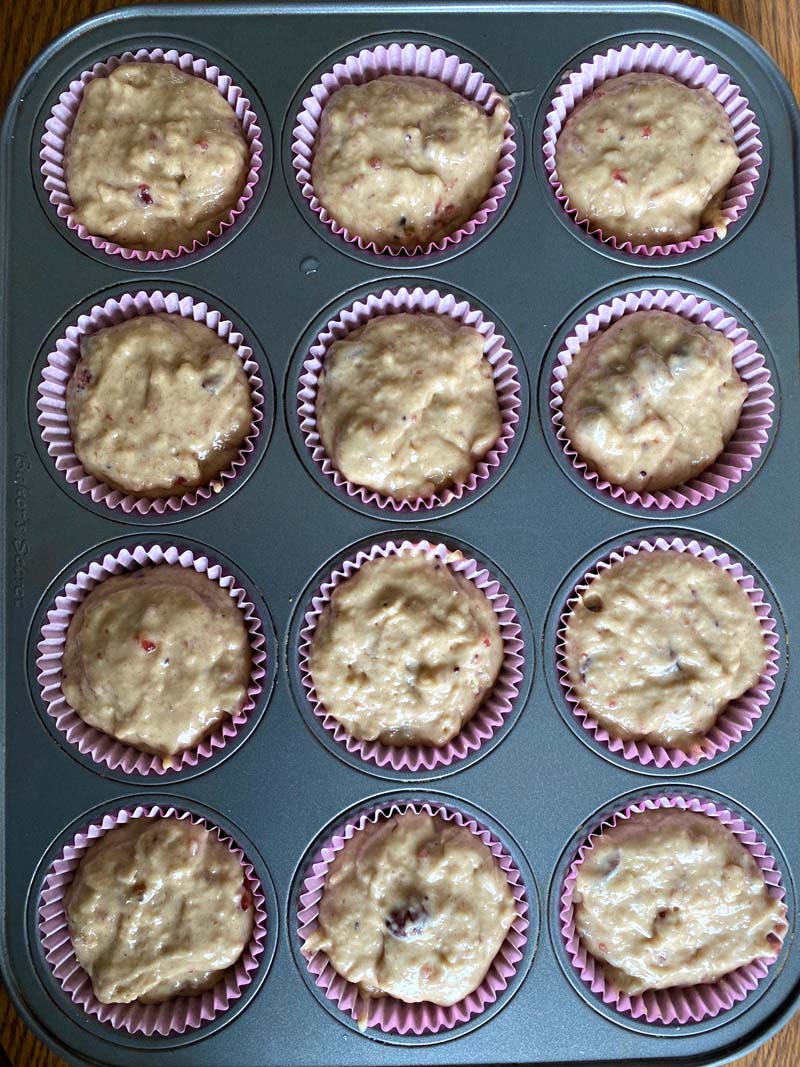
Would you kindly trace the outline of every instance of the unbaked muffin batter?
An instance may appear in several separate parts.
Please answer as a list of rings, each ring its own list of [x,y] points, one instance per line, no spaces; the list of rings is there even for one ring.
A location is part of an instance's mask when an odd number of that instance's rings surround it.
[[[427,497],[443,488],[465,481],[496,441],[501,431],[501,419],[491,366],[483,356],[484,339],[479,332],[444,315],[401,313],[376,317],[330,347],[320,379],[317,402],[317,422],[323,446],[339,472],[351,482],[374,489],[396,499]]]
[[[413,247],[434,242],[458,229],[473,216],[492,186],[509,116],[507,104],[498,94],[491,114],[436,79],[407,75],[384,75],[364,84],[342,86],[332,96],[322,112],[311,170],[313,191],[333,219],[352,233],[381,247]]]
[[[731,124],[724,110],[708,90],[691,88],[662,73],[635,72],[605,81],[570,113],[556,144],[556,171],[571,208],[576,209],[579,221],[587,219],[606,236],[649,246],[692,238],[702,227],[711,226],[724,233],[727,222],[720,209],[731,180],[740,164]]]
[[[225,717],[239,712],[245,702],[251,666],[249,637],[242,613],[226,589],[193,569],[165,564],[109,578],[94,587],[79,606],[68,628],[62,666],[62,688],[66,701],[88,724],[140,750],[168,756],[194,746]]]
[[[496,613],[482,590],[438,560],[430,558],[420,551],[369,560],[336,588],[318,620],[307,663],[320,704],[355,737],[391,745],[445,745],[475,713],[493,687],[502,664],[503,647]]]
[[[515,916],[514,899],[506,877],[488,848],[471,831],[441,817],[409,812],[373,823],[358,831],[337,854],[328,872],[319,906],[318,926],[302,948],[307,957],[321,950],[341,976],[359,985],[366,996],[385,994],[409,1003],[424,1001],[452,1006],[479,986],[502,944]]]
[[[67,410],[75,451],[85,470],[97,479],[123,491],[149,497],[166,496],[209,483],[232,463],[249,431],[252,419],[252,394],[237,351],[205,325],[175,313],[138,316],[82,339],[80,356],[67,388]]]
[[[182,818],[137,818],[112,828],[86,850],[64,898],[70,933],[77,960],[90,976],[96,998],[103,1003],[159,1003],[178,995],[191,995],[213,987],[241,955],[252,934],[255,911],[240,862],[215,833]]]
[[[125,247],[146,250],[174,250],[205,239],[217,225],[228,217],[244,188],[249,164],[249,151],[240,122],[218,89],[202,77],[186,74],[170,63],[136,62],[121,65],[108,76],[93,78],[86,86],[66,147],[66,182],[74,208],[73,218],[93,235],[108,238]]]
[[[686,483],[713,464],[735,431],[748,390],[732,363],[733,344],[722,333],[673,313],[657,310],[642,310],[624,316],[588,340],[575,355],[564,384],[563,418],[565,430],[578,455],[598,474],[629,491],[662,490]]]
[[[722,567],[690,554],[659,550],[635,554],[601,572],[582,594],[567,620],[565,643],[569,682],[580,705],[614,737],[644,739],[651,743],[688,749],[707,733],[725,707],[755,684],[765,663],[765,645],[760,622],[746,593]]]
[[[778,935],[786,912],[781,902],[770,896],[758,864],[730,830],[712,816],[675,809],[658,809],[636,813],[604,830],[579,867],[574,892],[576,925],[583,945],[603,966],[603,970],[617,988],[629,993],[712,982],[756,959],[774,957],[778,950]]]

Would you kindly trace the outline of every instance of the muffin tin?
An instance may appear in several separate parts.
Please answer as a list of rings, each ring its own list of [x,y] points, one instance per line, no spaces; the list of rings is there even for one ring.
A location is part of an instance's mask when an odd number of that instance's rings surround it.
[[[696,11],[663,4],[442,3],[428,8],[400,1],[381,13],[367,3],[226,5],[225,10],[189,5],[114,11],[64,35],[34,63],[11,102],[2,140],[6,502],[2,949],[4,979],[26,1022],[70,1064],[145,1065],[156,1055],[179,1067],[494,1063],[713,1064],[742,1053],[780,1027],[797,1002],[800,956],[793,944],[800,833],[795,807],[798,681],[788,654],[800,624],[800,576],[791,552],[800,520],[795,470],[800,443],[797,109],[786,84],[765,52],[733,27]],[[319,846],[375,808],[408,803],[442,806],[480,824],[510,858],[524,885],[529,927],[515,969],[494,1002],[445,1030],[366,1030],[324,996],[303,962],[298,934],[305,881]],[[144,775],[94,760],[54,724],[38,683],[41,633],[58,594],[86,566],[140,547],[186,550],[231,574],[260,617],[268,663],[253,710],[235,738],[195,764]],[[268,923],[259,965],[229,1008],[195,1026],[146,1035],[112,1027],[74,1003],[55,976],[42,944],[40,905],[49,870],[68,844],[103,816],[138,807],[185,810],[217,827],[245,853],[264,894]],[[523,647],[512,708],[488,740],[463,758],[415,771],[360,758],[325,730],[307,699],[298,651],[309,599],[337,566],[372,546],[406,539],[447,544],[484,567],[512,602]],[[741,740],[693,766],[659,766],[627,759],[594,739],[573,715],[559,680],[555,649],[560,613],[577,580],[612,551],[657,538],[699,542],[727,555],[757,581],[776,627],[774,686],[756,724]],[[779,956],[745,995],[710,1017],[664,1024],[608,1005],[574,967],[562,931],[562,892],[577,851],[600,820],[646,798],[678,796],[714,806],[750,827],[780,874],[790,922]],[[141,291],[178,294],[206,304],[244,336],[263,384],[263,427],[243,468],[206,500],[161,514],[110,507],[65,478],[41,433],[38,389],[50,354],[83,313]],[[355,302],[385,291],[417,288],[465,300],[501,333],[518,373],[518,422],[497,467],[473,489],[432,509],[392,511],[337,487],[311,455],[297,410],[302,367],[319,333]],[[679,507],[647,507],[600,491],[576,470],[557,437],[550,406],[553,369],[571,331],[596,308],[628,294],[661,290],[705,299],[743,326],[764,358],[773,392],[768,429],[749,470],[725,490]],[[308,92],[339,60],[394,43],[438,48],[471,64],[511,99],[516,151],[510,181],[496,210],[465,239],[423,257],[379,255],[344,241],[310,209],[293,168],[293,130]],[[231,227],[193,254],[155,261],[111,256],[68,228],[44,190],[39,153],[47,119],[67,85],[97,63],[139,48],[189,53],[221,68],[248,97],[263,135],[262,169],[251,198]],[[754,111],[761,147],[754,191],[726,236],[673,256],[636,256],[602,243],[574,223],[556,198],[543,161],[544,131],[551,103],[568,74],[599,54],[642,42],[687,49],[729,74]]]

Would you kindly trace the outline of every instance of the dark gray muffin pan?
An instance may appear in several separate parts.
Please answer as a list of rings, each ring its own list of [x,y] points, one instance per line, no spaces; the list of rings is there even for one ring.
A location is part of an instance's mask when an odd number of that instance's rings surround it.
[[[5,386],[3,610],[2,971],[11,994],[27,1024],[70,1064],[197,1067],[518,1063],[667,1066],[720,1063],[757,1045],[787,1021],[800,991],[800,955],[794,945],[794,873],[800,870],[800,831],[796,800],[800,680],[789,653],[800,627],[800,570],[794,558],[800,520],[797,468],[800,445],[798,234],[798,114],[790,90],[769,57],[738,29],[692,9],[662,3],[443,2],[169,5],[110,11],[63,35],[33,63],[10,102],[0,149],[3,373]],[[313,849],[346,815],[392,796],[443,801],[484,822],[517,859],[528,893],[532,932],[511,986],[490,1009],[455,1029],[418,1037],[359,1030],[312,987],[297,947],[297,893]],[[181,545],[229,564],[261,608],[271,661],[264,693],[244,734],[217,756],[183,772],[144,777],[111,770],[78,752],[46,716],[36,678],[36,644],[52,599],[82,565],[121,546]],[[421,535],[469,551],[502,581],[517,608],[526,652],[519,704],[495,739],[472,757],[416,776],[389,771],[339,750],[307,708],[297,666],[297,634],[307,597],[335,564],[367,543]],[[271,935],[255,979],[231,1010],[196,1030],[148,1039],[102,1024],[71,1003],[45,961],[36,927],[39,896],[48,865],[72,835],[103,813],[148,800],[192,809],[237,838],[267,886]],[[728,548],[763,581],[779,632],[780,667],[775,690],[758,729],[722,757],[669,773],[613,757],[569,719],[554,670],[554,618],[583,565],[644,534],[689,535]],[[561,879],[584,833],[628,796],[675,792],[720,800],[754,827],[773,853],[787,892],[789,931],[779,959],[756,991],[728,1012],[685,1027],[648,1024],[608,1008],[582,983],[565,953],[557,916]],[[41,366],[62,330],[92,305],[142,288],[190,294],[224,311],[245,336],[264,372],[267,426],[247,472],[207,505],[157,518],[114,511],[71,488],[48,455],[35,418]],[[514,446],[489,484],[440,510],[392,513],[343,495],[311,463],[296,419],[299,368],[321,325],[361,295],[409,283],[465,295],[499,324],[519,367],[522,405]],[[661,286],[707,296],[751,326],[772,373],[776,404],[768,447],[740,485],[700,506],[662,512],[624,505],[591,491],[563,458],[541,393],[560,343],[583,312],[611,293]],[[378,256],[344,243],[317,221],[300,194],[292,169],[291,132],[301,99],[320,73],[359,48],[392,41],[437,44],[471,62],[511,98],[518,147],[513,182],[498,212],[471,238],[429,257]],[[95,63],[129,49],[173,46],[216,63],[246,89],[263,129],[265,166],[254,197],[235,226],[196,255],[142,264],[98,251],[67,229],[44,193],[38,156],[45,120],[68,82]],[[541,151],[544,116],[563,75],[597,52],[633,41],[675,42],[718,64],[745,93],[761,127],[762,163],[755,195],[726,236],[685,255],[645,258],[612,251],[572,225],[547,184]]]

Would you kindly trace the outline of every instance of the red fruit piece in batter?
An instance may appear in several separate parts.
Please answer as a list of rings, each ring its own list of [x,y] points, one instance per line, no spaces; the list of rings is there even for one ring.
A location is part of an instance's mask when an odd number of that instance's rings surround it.
[[[414,938],[420,935],[426,926],[429,916],[423,900],[419,898],[412,898],[405,905],[395,909],[385,918],[384,923],[387,930],[392,936],[398,939],[405,939]]]
[[[614,181],[623,184],[627,184],[627,179],[622,171],[615,169],[612,173],[612,177]]]
[[[140,635],[139,640],[141,648],[147,653],[151,653],[155,651],[157,647],[155,642],[148,638]]]
[[[154,202],[151,193],[149,185],[145,184],[141,184],[138,188],[138,197],[141,203],[145,206],[149,206]]]

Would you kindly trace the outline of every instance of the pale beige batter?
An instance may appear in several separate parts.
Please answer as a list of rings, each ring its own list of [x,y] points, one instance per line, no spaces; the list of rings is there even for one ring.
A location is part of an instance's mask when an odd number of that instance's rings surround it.
[[[644,310],[625,315],[588,340],[575,355],[564,384],[563,418],[565,430],[578,455],[603,478],[630,491],[662,490],[685,484],[714,463],[735,431],[748,390],[732,363],[733,344],[722,333],[673,313],[657,310]]]
[[[87,84],[66,147],[66,179],[76,222],[84,224],[92,235],[108,238],[125,247],[146,250],[177,249],[202,240],[230,214],[243,190],[249,165],[249,150],[238,118],[218,89],[202,77],[186,74],[170,63],[134,62],[121,65],[108,76],[95,78]]]
[[[593,227],[600,227],[604,235],[649,246],[689,239],[705,226],[713,226],[723,235],[727,223],[720,207],[740,163],[732,126],[723,108],[708,90],[690,88],[666,75],[636,71],[604,82],[588,97],[577,105],[568,117],[556,144],[556,170],[570,207],[576,209],[579,220],[588,219]]]
[[[660,550],[635,554],[603,571],[582,594],[567,620],[565,641],[569,683],[581,707],[604,726],[613,737],[644,739],[650,743],[688,749],[708,732],[727,705],[755,685],[765,662],[765,644],[758,617],[746,593],[724,569],[708,561],[685,553]]]
[[[255,911],[240,862],[214,832],[175,817],[137,818],[109,830],[86,851],[65,894],[65,904],[70,934],[77,959],[90,976],[96,998],[103,1003],[160,1003],[178,995],[191,995],[213,987],[241,955],[252,934]]]
[[[508,881],[488,848],[470,830],[438,817],[410,812],[368,825],[345,844],[330,867],[319,907],[318,926],[302,948],[307,957],[322,950],[340,976],[359,985],[366,996],[386,994],[411,1004],[424,1001],[447,1006],[460,1001],[479,986],[499,950],[515,917],[514,899]]]
[[[79,606],[68,628],[62,666],[62,689],[67,703],[90,725],[135,748],[169,757],[195,745],[226,717],[239,712],[245,702],[251,667],[250,641],[241,610],[226,589],[193,569],[165,564],[109,578],[94,587]]]
[[[712,816],[674,809],[657,809],[637,813],[605,830],[579,866],[574,894],[576,926],[585,949],[598,960],[614,985],[627,993],[712,982],[756,959],[775,957],[785,913],[784,904],[770,896],[757,863],[730,830]]]
[[[123,491],[147,497],[167,496],[214,482],[215,476],[230,466],[249,431],[253,415],[251,391],[237,351],[206,325],[176,314],[141,315],[82,339],[81,354],[67,388],[67,410],[75,451],[85,470],[97,479]]]
[[[503,647],[496,613],[481,590],[443,563],[417,551],[370,560],[337,586],[318,621],[308,657],[308,666],[321,705],[355,737],[391,745],[445,745],[475,713],[495,684],[503,659]]]
[[[506,102],[498,95],[491,114],[436,79],[406,75],[384,75],[364,84],[342,86],[333,95],[322,112],[311,170],[313,191],[333,219],[352,233],[381,247],[413,247],[434,242],[458,229],[473,216],[492,186],[510,114]]]
[[[502,425],[491,366],[483,356],[484,339],[479,332],[444,315],[401,313],[374,318],[330,347],[320,379],[317,402],[317,422],[323,446],[339,472],[351,482],[374,489],[396,499],[427,497],[445,487],[464,482],[498,439]]]

